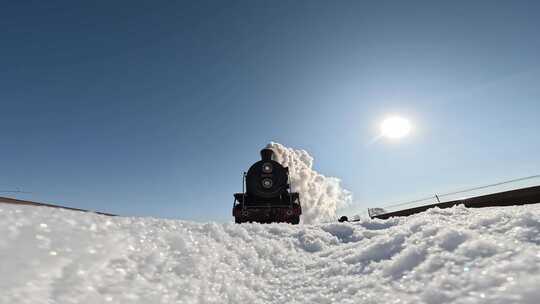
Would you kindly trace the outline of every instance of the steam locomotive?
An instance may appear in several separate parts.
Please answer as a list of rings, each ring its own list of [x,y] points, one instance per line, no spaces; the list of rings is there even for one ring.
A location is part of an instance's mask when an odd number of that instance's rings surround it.
[[[293,224],[298,224],[300,220],[301,209],[299,193],[291,192],[288,168],[283,166],[273,159],[274,150],[264,148],[261,152],[261,160],[255,163],[249,168],[248,172],[243,174],[243,189],[242,193],[235,193],[232,214],[235,219],[235,223],[255,222],[262,223],[282,222]]]

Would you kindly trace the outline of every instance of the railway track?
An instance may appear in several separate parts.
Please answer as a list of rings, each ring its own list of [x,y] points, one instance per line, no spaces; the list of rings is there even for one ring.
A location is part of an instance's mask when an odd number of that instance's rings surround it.
[[[35,206],[40,206],[47,207],[64,209],[82,212],[88,212],[109,216],[117,216],[114,214],[108,213],[88,210],[70,207],[52,204],[46,203],[23,200],[13,198],[5,197],[0,197],[0,204],[24,205]]]

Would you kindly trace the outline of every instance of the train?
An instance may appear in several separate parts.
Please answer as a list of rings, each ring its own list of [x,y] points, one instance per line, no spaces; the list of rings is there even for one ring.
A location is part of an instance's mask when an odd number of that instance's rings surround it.
[[[299,192],[291,192],[291,184],[289,174],[289,168],[285,167],[275,160],[274,150],[267,148],[260,150],[261,160],[256,162],[250,167],[248,171],[243,173],[242,186],[242,193],[234,193],[234,200],[232,214],[237,224],[252,222],[259,223],[280,223],[299,224],[302,211]]]

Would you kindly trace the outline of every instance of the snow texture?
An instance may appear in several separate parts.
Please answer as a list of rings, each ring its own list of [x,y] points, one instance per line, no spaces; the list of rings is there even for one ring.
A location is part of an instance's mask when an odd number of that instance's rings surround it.
[[[333,177],[327,177],[319,173],[313,169],[313,158],[306,150],[298,150],[284,146],[278,143],[271,142],[266,146],[275,152],[275,160],[284,166],[289,168],[292,190],[300,193],[300,197],[302,208],[302,212],[301,219],[303,223],[317,223],[337,219],[336,211],[351,204],[352,200],[352,194],[340,186],[340,179]]]
[[[315,225],[259,224],[218,224],[144,218],[111,217],[43,207],[0,205],[0,303],[318,303],[537,303],[540,296],[540,205],[499,208],[469,209],[460,206],[449,209],[436,209],[406,218],[393,218],[385,221],[365,219],[352,223],[331,223]]]

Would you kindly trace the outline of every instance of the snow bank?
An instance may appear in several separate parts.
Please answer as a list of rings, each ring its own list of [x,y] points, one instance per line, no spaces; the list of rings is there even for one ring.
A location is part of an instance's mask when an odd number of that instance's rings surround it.
[[[284,224],[217,224],[143,218],[110,217],[42,207],[0,205],[0,303],[335,303],[537,303],[540,296],[540,205],[482,209],[455,208],[442,210],[436,209],[406,218],[396,218],[384,221],[365,219],[359,222],[292,226]]]
[[[338,219],[335,211],[348,205],[352,202],[352,197],[351,193],[340,186],[340,179],[333,177],[326,177],[313,169],[313,158],[306,150],[298,150],[286,147],[278,143],[270,142],[266,148],[271,148],[275,153],[276,160],[284,166],[289,167],[292,190],[300,193],[300,197],[302,208],[302,212],[301,219],[303,223],[316,223],[324,221],[329,221]]]

